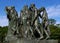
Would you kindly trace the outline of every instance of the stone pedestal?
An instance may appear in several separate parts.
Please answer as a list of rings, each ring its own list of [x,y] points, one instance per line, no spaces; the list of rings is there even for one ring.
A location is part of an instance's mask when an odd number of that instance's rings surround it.
[[[33,40],[21,39],[16,39],[18,40],[13,40],[8,43],[58,43],[58,40]]]

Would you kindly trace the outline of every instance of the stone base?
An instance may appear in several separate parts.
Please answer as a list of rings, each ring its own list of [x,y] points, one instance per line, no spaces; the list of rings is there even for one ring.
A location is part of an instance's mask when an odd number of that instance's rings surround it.
[[[16,39],[18,40],[14,40],[7,42],[10,43],[58,43],[58,40],[33,40],[21,39]]]

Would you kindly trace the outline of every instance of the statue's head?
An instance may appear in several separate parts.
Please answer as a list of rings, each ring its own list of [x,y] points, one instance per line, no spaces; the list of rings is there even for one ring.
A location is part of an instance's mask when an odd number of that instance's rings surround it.
[[[16,8],[13,6],[11,6],[7,7],[6,5],[6,12],[9,13],[14,12],[12,11]]]
[[[35,4],[31,4],[30,7],[31,10],[34,11],[36,7],[35,8]]]
[[[28,9],[28,5],[25,5],[23,8],[23,10],[27,10]]]
[[[22,15],[24,13],[23,10],[21,10],[20,15]]]
[[[21,13],[23,13],[23,10],[21,10]]]
[[[11,18],[13,18],[14,13],[13,15],[15,8],[14,6],[9,6],[7,7],[6,5],[6,9],[5,9],[7,14],[7,18],[8,18],[10,22]]]
[[[35,4],[31,4],[30,7],[35,7]]]
[[[40,10],[43,10],[41,11],[45,10],[45,7],[41,7]]]

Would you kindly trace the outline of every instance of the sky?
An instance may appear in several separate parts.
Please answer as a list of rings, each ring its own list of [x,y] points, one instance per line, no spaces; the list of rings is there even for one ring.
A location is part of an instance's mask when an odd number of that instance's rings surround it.
[[[45,7],[48,14],[49,20],[51,18],[56,20],[56,24],[60,24],[60,0],[0,0],[0,26],[8,26],[9,23],[7,17],[5,9],[6,6],[15,6],[15,8],[18,13],[19,16],[20,12],[21,8],[22,9],[24,5],[26,5],[30,6],[31,3],[34,3],[35,4],[37,8]]]

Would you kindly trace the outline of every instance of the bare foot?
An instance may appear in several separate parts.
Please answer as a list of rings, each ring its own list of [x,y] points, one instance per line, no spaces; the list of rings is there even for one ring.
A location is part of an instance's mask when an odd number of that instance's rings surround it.
[[[38,41],[40,38],[40,40],[44,38],[43,37],[42,35],[39,39],[38,37]]]
[[[47,39],[51,37],[48,36],[44,39]]]

